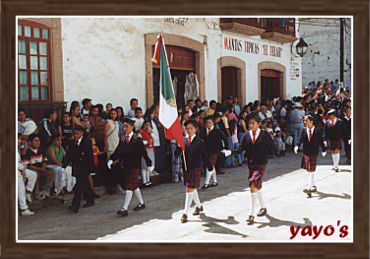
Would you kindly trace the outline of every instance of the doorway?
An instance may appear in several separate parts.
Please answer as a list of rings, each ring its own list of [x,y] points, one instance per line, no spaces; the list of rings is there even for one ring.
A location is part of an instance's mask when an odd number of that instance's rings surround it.
[[[268,100],[271,100],[277,97],[281,97],[282,96],[281,89],[281,72],[275,70],[269,69],[265,69],[261,71],[261,102],[264,103]]]
[[[221,92],[222,96],[222,101],[231,96],[236,96],[240,98],[241,98],[240,94],[241,82],[241,69],[237,67],[231,66],[225,66],[221,68],[221,87],[222,91]]]

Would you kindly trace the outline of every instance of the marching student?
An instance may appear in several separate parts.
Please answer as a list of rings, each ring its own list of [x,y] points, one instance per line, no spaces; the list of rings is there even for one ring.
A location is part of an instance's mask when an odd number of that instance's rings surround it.
[[[344,115],[342,119],[346,127],[346,136],[344,136],[344,146],[346,158],[346,162],[347,164],[351,164],[351,109],[350,107],[346,107],[344,110]]]
[[[139,186],[139,174],[140,176],[142,158],[144,158],[148,167],[148,169],[152,172],[154,168],[145,148],[142,138],[141,138],[134,134],[134,127],[135,121],[129,118],[124,118],[124,124],[125,136],[123,141],[121,141],[116,149],[110,157],[107,165],[110,170],[114,160],[117,161],[121,164],[124,171],[125,178],[124,181],[124,188],[126,192],[124,203],[121,209],[117,211],[117,215],[124,216],[122,217],[128,216],[128,209],[133,193],[134,193],[140,203],[134,208],[134,212],[145,208],[145,204],[140,191]]]
[[[247,220],[248,225],[252,225],[254,223],[255,213],[255,208],[257,200],[259,201],[261,208],[257,215],[258,216],[264,216],[267,212],[266,206],[265,206],[262,194],[262,179],[266,168],[267,160],[268,155],[274,154],[276,148],[274,144],[273,140],[270,134],[266,131],[260,129],[261,123],[261,119],[258,112],[253,112],[249,118],[249,131],[244,136],[241,143],[240,148],[246,152],[247,162],[249,170],[249,185],[251,193],[251,201],[249,217]]]
[[[325,139],[324,144],[328,147],[331,152],[334,166],[333,169],[335,172],[339,172],[339,168],[338,167],[340,159],[341,143],[343,139],[347,136],[346,129],[346,127],[343,121],[338,118],[337,117],[335,108],[328,111],[328,114],[329,118],[326,122],[325,129]],[[352,140],[347,140],[348,144]]]
[[[322,130],[314,126],[314,117],[310,115],[306,115],[304,119],[305,128],[302,132],[299,140],[297,144],[294,148],[294,152],[297,154],[299,146],[303,143],[303,155],[301,164],[301,168],[305,169],[309,174],[309,179],[307,188],[303,188],[303,192],[307,194],[310,199],[313,192],[317,192],[317,188],[314,181],[315,174],[318,155],[319,151],[319,147],[321,146],[323,158],[326,154],[326,148],[324,144],[323,135]]]
[[[203,140],[197,135],[198,127],[197,123],[193,120],[187,120],[184,125],[188,136],[185,142],[185,163],[184,165],[185,171],[186,198],[185,201],[184,212],[181,219],[182,224],[188,222],[188,212],[192,204],[193,199],[197,207],[192,215],[199,215],[203,210],[198,194],[197,189],[200,185],[201,171],[202,162],[208,166],[208,171],[213,171],[213,167],[209,161],[208,158]]]
[[[204,141],[205,150],[208,156],[209,161],[211,166],[212,166],[213,170],[206,169],[206,177],[205,182],[202,189],[206,189],[210,187],[214,187],[218,185],[216,174],[216,164],[221,150],[228,149],[228,142],[226,137],[220,130],[215,128],[213,120],[214,115],[210,115],[205,118],[205,128],[201,132],[201,136]],[[210,184],[211,177],[213,182]]]
[[[88,137],[84,136],[85,130],[82,126],[74,126],[73,133],[74,141],[69,145],[69,149],[66,155],[63,160],[62,167],[64,171],[70,163],[72,167],[72,176],[76,177],[76,182],[74,190],[74,195],[71,206],[67,208],[74,213],[76,213],[79,211],[82,193],[87,202],[83,206],[83,208],[93,207],[95,203],[92,191],[89,187],[89,183],[88,179],[89,175],[93,170],[93,149],[91,141]]]

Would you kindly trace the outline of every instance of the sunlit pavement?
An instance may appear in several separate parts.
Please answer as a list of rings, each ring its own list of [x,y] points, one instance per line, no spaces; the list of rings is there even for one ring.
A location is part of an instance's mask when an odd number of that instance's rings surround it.
[[[100,237],[99,240],[120,241],[203,241],[238,241],[242,242],[255,241],[305,241],[309,242],[320,241],[351,241],[353,236],[352,230],[352,174],[350,166],[340,166],[341,171],[336,173],[327,165],[318,166],[315,180],[319,191],[313,194],[311,199],[302,191],[308,180],[308,173],[301,169],[274,178],[263,183],[264,196],[268,211],[267,215],[263,217],[256,217],[254,226],[248,226],[246,222],[250,198],[249,188],[239,192],[233,192],[207,201],[203,203],[205,211],[201,216],[189,216],[189,222],[181,225],[180,221],[182,210],[175,211],[169,219],[152,219],[114,233]],[[290,239],[291,235],[290,226],[295,226],[294,231],[299,230],[295,238]],[[206,191],[199,191],[201,201],[204,193],[214,191],[210,189]],[[344,231],[348,225],[348,236]],[[341,234],[345,236],[340,238]]]

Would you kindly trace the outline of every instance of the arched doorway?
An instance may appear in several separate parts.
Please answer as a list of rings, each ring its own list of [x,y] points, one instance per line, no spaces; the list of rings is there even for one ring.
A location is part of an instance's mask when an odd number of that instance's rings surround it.
[[[186,102],[184,95],[185,93],[185,85],[187,80],[189,80],[189,73],[196,73],[195,62],[195,52],[190,49],[177,46],[166,45],[166,50],[171,70],[171,75],[173,83],[177,104],[179,107],[183,106]],[[160,73],[159,64],[153,64],[153,99],[154,103],[159,103],[159,85]],[[154,44],[153,46],[153,53],[154,51]]]
[[[179,67],[171,67],[171,74],[173,73],[178,76],[178,82],[184,79],[188,73],[192,72],[196,73],[199,84],[199,98],[203,100],[205,97],[205,83],[204,60],[204,47],[203,43],[183,36],[172,34],[164,33],[164,37],[168,55],[168,58],[171,64],[171,56],[168,50],[170,49],[175,50],[177,54],[173,56],[173,62],[177,58],[183,57],[185,59],[179,63],[187,64]],[[149,33],[144,36],[145,40],[146,86],[146,103],[147,107],[151,106],[155,100],[154,94],[155,95],[153,86],[156,75],[159,71],[155,71],[155,67],[151,61],[153,48],[159,33]]]
[[[229,56],[219,58],[217,63],[218,69],[218,101],[222,101],[226,98],[232,96],[238,96],[240,104],[244,105],[246,100],[246,63],[242,60],[238,58]]]
[[[236,96],[240,98],[241,69],[237,67],[231,66],[226,66],[221,68],[221,81],[222,95],[221,97],[223,102],[226,98],[227,98],[231,96]]]
[[[286,97],[286,69],[283,65],[273,62],[265,61],[258,64],[258,77],[259,87],[258,96],[259,100],[263,103],[267,100],[271,100],[276,97],[280,97],[282,99]]]
[[[276,70],[270,69],[264,69],[262,70],[261,71],[261,99],[262,103],[266,102],[266,100],[271,100],[282,95],[281,86],[280,82],[281,72]]]

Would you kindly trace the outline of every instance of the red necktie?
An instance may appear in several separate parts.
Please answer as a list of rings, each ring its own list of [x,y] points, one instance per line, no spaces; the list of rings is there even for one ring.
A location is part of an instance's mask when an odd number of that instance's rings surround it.
[[[130,137],[129,135],[126,135],[125,141],[127,145],[129,143]]]
[[[309,141],[311,141],[312,137],[312,129],[309,129]]]
[[[252,137],[253,135],[252,142],[254,145],[256,140],[256,138],[255,140],[256,136],[256,132],[252,132]]]

